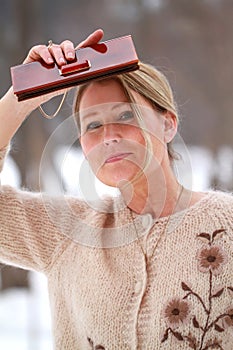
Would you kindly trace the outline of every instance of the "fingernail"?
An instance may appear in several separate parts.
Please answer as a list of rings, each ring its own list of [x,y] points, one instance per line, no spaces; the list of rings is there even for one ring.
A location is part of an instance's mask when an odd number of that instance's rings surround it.
[[[48,63],[53,63],[53,59],[49,57],[48,60],[47,58]]]
[[[73,52],[68,52],[67,57],[68,58],[74,58],[74,56]]]
[[[60,58],[59,61],[61,63],[65,63],[65,62],[64,58]]]

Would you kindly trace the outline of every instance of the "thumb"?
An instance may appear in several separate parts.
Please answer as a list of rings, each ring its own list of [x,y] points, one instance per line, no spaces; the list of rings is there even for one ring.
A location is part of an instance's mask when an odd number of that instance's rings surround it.
[[[92,33],[83,41],[77,45],[75,49],[81,48],[83,47],[87,47],[91,45],[93,45],[97,43],[103,38],[104,34],[103,30],[101,29],[97,29]]]

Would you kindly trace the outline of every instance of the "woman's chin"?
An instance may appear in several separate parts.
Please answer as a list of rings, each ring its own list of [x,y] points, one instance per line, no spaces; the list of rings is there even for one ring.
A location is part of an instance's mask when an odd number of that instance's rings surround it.
[[[135,172],[123,171],[121,172],[117,171],[113,171],[115,172],[110,172],[102,174],[100,172],[97,176],[98,179],[106,185],[109,186],[117,188],[121,188],[123,184],[130,183],[132,182],[133,178],[135,178],[135,177],[137,173]]]

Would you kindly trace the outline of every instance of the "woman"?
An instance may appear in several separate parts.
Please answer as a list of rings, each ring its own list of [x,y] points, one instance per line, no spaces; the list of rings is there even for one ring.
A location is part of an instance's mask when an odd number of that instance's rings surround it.
[[[232,196],[221,193],[197,193],[183,188],[178,182],[172,170],[173,155],[171,142],[177,131],[178,116],[170,87],[164,76],[153,67],[141,63],[139,70],[84,85],[79,89],[74,101],[75,117],[80,133],[80,141],[85,156],[97,177],[105,184],[120,188],[121,198],[103,201],[100,205],[90,205],[75,198],[52,198],[15,190],[9,187],[2,187],[0,194],[0,256],[3,261],[42,272],[47,276],[53,322],[55,349],[214,349],[232,350],[233,307],[232,302],[233,293]],[[40,104],[53,95],[18,103],[10,89],[2,99],[0,106],[1,159],[2,163],[11,138],[26,116]],[[24,63],[42,59],[49,64],[55,61],[60,65],[75,56],[72,42],[66,41],[59,45],[33,47]],[[87,46],[100,41],[104,33],[99,29],[78,46]]]

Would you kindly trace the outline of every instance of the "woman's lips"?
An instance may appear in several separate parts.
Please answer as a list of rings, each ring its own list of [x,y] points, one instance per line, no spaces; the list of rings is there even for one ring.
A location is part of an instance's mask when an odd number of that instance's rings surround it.
[[[133,153],[117,153],[119,154],[115,154],[109,157],[105,162],[106,163],[111,163],[119,161],[125,158],[131,154]]]

